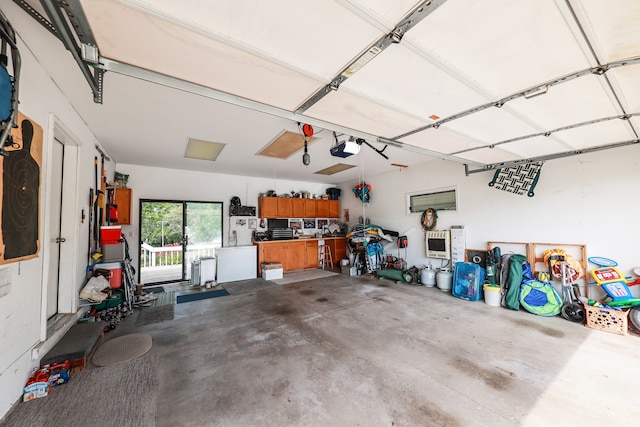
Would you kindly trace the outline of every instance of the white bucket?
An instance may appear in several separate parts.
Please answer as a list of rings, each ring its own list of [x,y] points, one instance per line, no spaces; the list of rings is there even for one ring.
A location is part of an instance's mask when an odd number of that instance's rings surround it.
[[[501,306],[501,296],[500,287],[496,286],[493,286],[486,284],[483,287],[484,295],[484,299],[486,304],[492,306]]]

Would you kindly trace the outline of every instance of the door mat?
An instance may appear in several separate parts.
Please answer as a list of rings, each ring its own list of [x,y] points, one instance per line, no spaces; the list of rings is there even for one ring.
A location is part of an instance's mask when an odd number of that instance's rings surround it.
[[[85,370],[73,375],[68,383],[55,387],[48,397],[15,404],[7,416],[0,422],[0,426],[85,426],[89,425],[104,426],[138,426],[151,427],[156,425],[155,417],[159,383],[159,362],[156,357],[148,355],[131,361],[105,367]]]
[[[140,311],[136,322],[136,326],[140,326],[162,322],[174,319],[174,304],[168,305],[163,305],[156,307],[143,307]]]
[[[219,290],[197,292],[180,295],[177,296],[176,300],[178,304],[206,299],[220,297],[230,295],[225,289],[217,289]]]
[[[152,337],[148,334],[130,334],[115,338],[105,342],[97,348],[92,358],[92,363],[97,366],[106,366],[134,359],[143,355],[151,349],[152,345]]]

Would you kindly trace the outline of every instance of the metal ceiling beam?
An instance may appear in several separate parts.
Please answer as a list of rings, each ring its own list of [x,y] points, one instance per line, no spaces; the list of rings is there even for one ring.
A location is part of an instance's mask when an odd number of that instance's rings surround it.
[[[502,168],[531,163],[543,162],[549,160],[567,157],[615,148],[636,144],[640,143],[640,140],[636,139],[599,146],[576,150],[529,158],[506,162],[497,163],[486,165],[482,168],[473,170],[468,169],[468,164],[464,164],[466,177],[467,176],[474,173],[485,172]]]
[[[433,128],[437,129],[441,125],[493,107],[501,108],[505,103],[522,97],[529,98],[544,94],[551,87],[588,75],[602,75],[611,69],[626,66],[640,64],[640,56],[621,60],[607,64],[589,68],[546,81],[518,92],[512,94],[495,101],[480,105],[439,120],[435,122],[391,138],[393,140],[398,140],[411,135]]]
[[[85,61],[86,57],[98,59],[97,47],[90,28],[80,4],[79,0],[67,0],[59,2],[54,0],[39,0],[48,17],[49,21],[39,13],[24,0],[14,0],[14,2],[39,23],[58,38],[71,53],[92,90],[94,103],[102,103],[103,76],[104,72],[99,69],[92,70]],[[80,43],[80,45],[74,36],[74,31]],[[70,28],[69,23],[73,26],[74,30]]]
[[[339,86],[356,72],[384,50],[393,44],[400,43],[404,34],[446,2],[446,0],[427,0],[420,3],[402,20],[397,24],[391,32],[381,37],[351,62],[326,85],[317,91],[295,110],[295,113],[300,114],[307,110],[322,99],[332,91],[338,90]]]
[[[546,131],[512,138],[491,144],[471,148],[450,153],[454,155],[485,148],[492,148],[509,143],[531,138],[543,136],[547,137],[558,132],[577,128],[589,125],[618,119],[627,121],[634,116],[640,116],[640,112],[628,115],[621,115],[595,119],[575,124],[569,125]]]
[[[331,123],[286,110],[214,89],[145,69],[105,58],[100,58],[99,63],[93,66],[105,71],[109,71],[157,84],[167,87],[245,108],[300,123],[307,123],[314,126],[374,142],[390,145],[432,157],[462,163],[464,159],[395,141],[391,141],[382,137]],[[472,162],[478,165],[483,164],[478,162]]]

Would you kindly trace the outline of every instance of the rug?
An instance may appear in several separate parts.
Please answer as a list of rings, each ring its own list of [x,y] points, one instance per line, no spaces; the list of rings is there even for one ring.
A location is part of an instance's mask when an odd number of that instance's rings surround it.
[[[92,363],[97,366],[106,366],[134,359],[143,355],[151,349],[152,345],[152,337],[148,334],[130,334],[118,337],[105,342],[97,348],[92,358]]]
[[[311,280],[333,276],[340,274],[332,271],[331,271],[318,269],[316,270],[309,270],[297,272],[293,272],[284,274],[282,279],[277,279],[271,280],[275,283],[279,285],[287,284]]]
[[[136,322],[136,326],[140,326],[162,322],[174,319],[174,304],[166,304],[155,307],[143,307],[141,308]]]
[[[156,404],[159,386],[159,362],[155,356],[148,355],[133,360],[105,367],[86,370],[72,375],[68,383],[54,387],[48,396],[27,402],[18,402],[0,423],[2,427],[82,426],[97,425],[104,427],[140,426],[155,426]]]
[[[189,293],[177,296],[176,300],[178,304],[182,303],[195,301],[212,298],[220,297],[230,295],[225,289],[217,289],[219,290],[197,292]]]
[[[280,284],[267,280],[260,278],[256,279],[252,279],[230,282],[222,284],[222,287],[228,291],[232,295],[237,295],[261,290],[277,286]]]

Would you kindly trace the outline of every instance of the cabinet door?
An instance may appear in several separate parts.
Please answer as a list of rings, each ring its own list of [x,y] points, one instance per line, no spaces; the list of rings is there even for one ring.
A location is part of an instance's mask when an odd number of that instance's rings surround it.
[[[319,264],[318,261],[318,241],[316,240],[305,242],[305,268],[317,268]]]
[[[259,213],[259,217],[264,218],[277,218],[277,198],[273,197],[260,197],[258,201]]]
[[[260,260],[261,263],[275,262],[283,264],[283,269],[286,259],[286,255],[287,249],[286,244],[282,243],[268,243],[260,245],[263,248]]]
[[[340,218],[340,201],[338,200],[329,200],[329,218]]]
[[[304,218],[316,218],[317,214],[317,201],[312,199],[305,199],[305,213]]]
[[[286,267],[283,266],[284,269],[288,271],[293,270],[299,270],[304,269],[305,265],[305,242],[288,242],[287,246],[286,257]]]
[[[292,199],[287,197],[277,198],[277,218],[292,218]]]
[[[305,199],[299,198],[294,198],[292,199],[291,200],[292,206],[291,217],[294,218],[304,218],[305,216]]]
[[[328,218],[329,216],[329,200],[325,200],[321,199],[322,200],[317,200],[317,211],[316,216],[319,218]]]
[[[116,188],[115,193],[115,203],[117,207],[118,215],[118,220],[117,225],[127,225],[131,224],[131,209],[132,193],[131,189],[127,188]]]
[[[346,239],[342,238],[338,238],[333,240],[334,244],[332,249],[334,256],[334,263],[338,263],[343,259],[347,259],[346,248]]]

